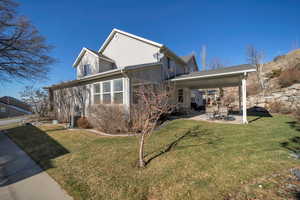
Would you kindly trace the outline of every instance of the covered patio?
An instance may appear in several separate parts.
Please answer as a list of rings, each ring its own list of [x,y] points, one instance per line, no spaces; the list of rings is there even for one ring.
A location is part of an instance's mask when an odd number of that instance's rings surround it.
[[[196,72],[175,77],[171,81],[175,83],[176,87],[194,89],[208,89],[217,88],[234,87],[238,87],[239,91],[237,95],[239,96],[239,109],[242,114],[241,122],[244,124],[248,124],[247,117],[247,97],[246,84],[248,73],[256,71],[256,67],[252,65],[241,65],[206,71]]]

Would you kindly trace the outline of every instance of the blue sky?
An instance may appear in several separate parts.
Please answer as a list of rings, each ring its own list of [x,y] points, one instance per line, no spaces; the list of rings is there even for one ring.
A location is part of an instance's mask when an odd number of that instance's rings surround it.
[[[19,10],[20,14],[27,16],[47,39],[48,43],[56,47],[51,54],[60,61],[52,66],[49,76],[49,80],[34,83],[36,87],[47,86],[62,81],[75,79],[75,72],[72,65],[82,47],[86,47],[97,50],[113,28],[117,28],[164,44],[179,55],[189,54],[194,51],[198,57],[198,61],[200,65],[199,54],[202,45],[207,45],[208,60],[218,56],[226,65],[242,64],[246,62],[245,49],[247,45],[251,44],[264,51],[268,60],[280,54],[285,53],[291,50],[296,40],[300,41],[300,0],[226,0],[206,1],[198,0],[192,1],[172,0],[132,1],[128,0],[124,1],[76,0],[19,0],[20,5]],[[11,83],[0,85],[0,96],[7,95],[17,97],[24,86],[34,84],[30,82],[18,82],[12,81]]]

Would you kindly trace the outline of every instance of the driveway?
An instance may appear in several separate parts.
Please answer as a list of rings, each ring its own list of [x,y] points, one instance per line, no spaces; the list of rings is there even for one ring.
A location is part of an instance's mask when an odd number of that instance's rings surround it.
[[[21,121],[26,119],[29,117],[27,116],[23,116],[23,117],[7,119],[1,119],[0,122],[0,126],[3,125],[8,125],[6,124],[21,122]]]
[[[3,200],[69,200],[73,199],[45,172],[23,151],[4,134],[5,133],[0,132],[0,199]]]

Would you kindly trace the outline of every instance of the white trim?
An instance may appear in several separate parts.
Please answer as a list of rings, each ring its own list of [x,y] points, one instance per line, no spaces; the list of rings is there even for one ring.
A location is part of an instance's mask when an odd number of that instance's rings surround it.
[[[155,42],[133,34],[114,28],[102,45],[99,50],[98,52],[100,53],[104,51],[107,46],[112,39],[115,34],[116,33],[120,33],[124,35],[141,41],[152,45],[160,48],[163,46],[162,44],[158,43]]]
[[[95,104],[94,99],[94,95],[100,95],[100,104],[103,104],[103,94],[110,94],[110,103],[109,103],[105,105],[109,105],[114,104],[114,94],[117,93],[122,93],[122,103],[120,104],[115,104],[117,105],[127,105],[127,99],[126,101],[127,96],[125,94],[126,91],[125,78],[114,78],[116,79],[112,79],[103,81],[96,82],[91,84],[92,86],[92,102],[93,106]],[[114,81],[117,80],[122,80],[122,91],[114,91]],[[104,92],[103,89],[103,83],[109,83],[110,85],[110,91],[108,92]],[[94,90],[94,85],[96,85],[98,84],[100,88],[100,92],[99,93],[95,93]]]
[[[97,76],[109,74],[115,72],[119,72],[117,71],[121,72],[121,69],[113,69],[115,70],[111,70],[99,73],[93,74],[94,75],[84,76],[82,77],[77,79],[77,80],[86,79],[84,78],[89,78]]]
[[[193,79],[203,78],[208,77],[221,76],[235,74],[241,74],[249,72],[254,72],[257,70],[255,69],[249,69],[247,70],[243,70],[232,72],[228,72],[216,74],[203,75],[191,77],[176,78],[171,80],[172,81],[186,80]]]

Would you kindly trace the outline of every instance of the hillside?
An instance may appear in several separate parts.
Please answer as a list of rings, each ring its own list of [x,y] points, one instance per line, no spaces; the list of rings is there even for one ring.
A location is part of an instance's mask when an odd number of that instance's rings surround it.
[[[278,79],[282,72],[288,69],[295,68],[300,68],[300,49],[299,49],[292,51],[287,54],[275,57],[272,61],[265,64],[264,64],[262,72],[263,74],[266,90],[266,91],[271,92],[280,88],[282,88],[278,81],[280,81]],[[250,81],[253,80],[253,77],[249,77],[249,84],[253,84],[254,83]],[[254,74],[250,75],[253,76],[257,76]],[[299,79],[300,81],[300,76]]]
[[[300,49],[292,51],[287,54],[275,57],[271,62],[266,63],[263,65],[262,76],[265,88],[264,91],[260,90],[260,87],[257,80],[257,74],[253,73],[249,74],[247,83],[248,107],[258,106],[266,108],[271,111],[276,112],[287,113],[291,113],[300,108]],[[230,98],[232,103],[231,103],[235,109],[238,107],[238,88],[237,87],[233,88],[225,88],[225,98]]]

